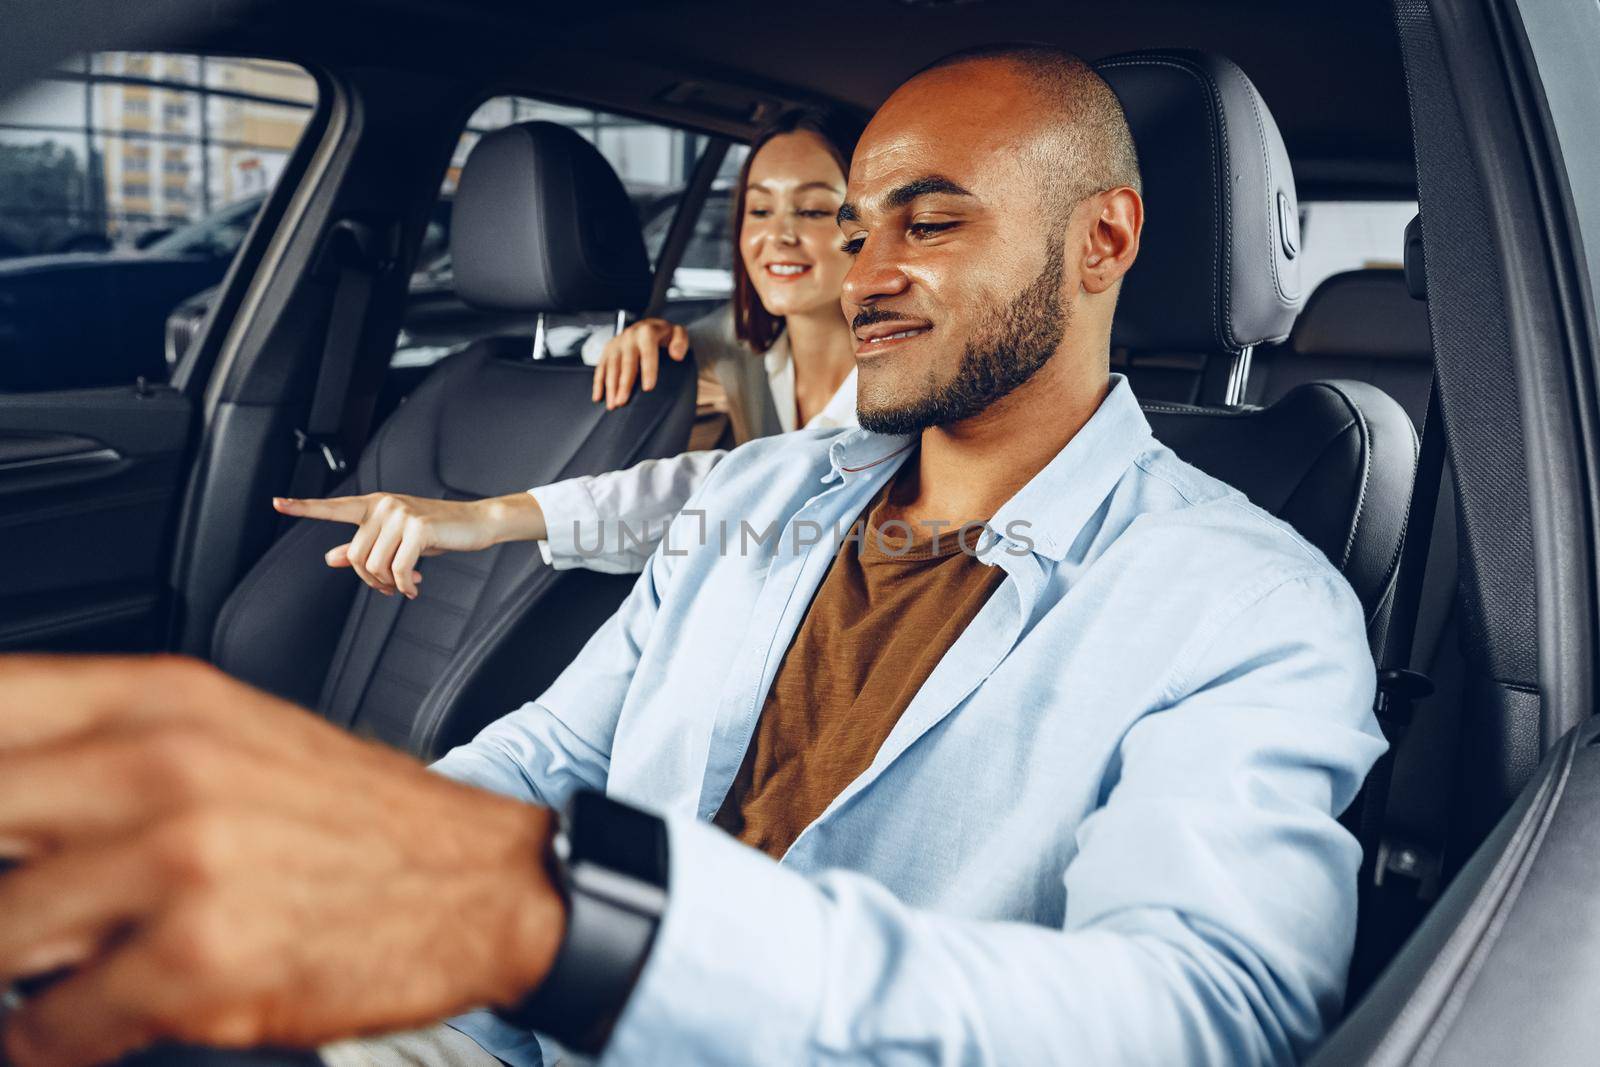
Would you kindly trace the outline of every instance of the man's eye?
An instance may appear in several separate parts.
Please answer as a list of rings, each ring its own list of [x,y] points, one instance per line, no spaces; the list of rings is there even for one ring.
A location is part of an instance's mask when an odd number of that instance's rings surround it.
[[[848,255],[853,256],[859,254],[864,243],[864,238],[859,237],[844,241],[841,247],[841,251]]]
[[[913,223],[908,227],[908,231],[914,238],[925,239],[955,227],[957,223],[952,221],[935,223],[929,222]]]

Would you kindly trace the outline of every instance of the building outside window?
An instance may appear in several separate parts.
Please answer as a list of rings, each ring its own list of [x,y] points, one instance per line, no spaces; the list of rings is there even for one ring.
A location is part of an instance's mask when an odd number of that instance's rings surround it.
[[[145,236],[201,219],[242,200],[264,195],[275,182],[310,115],[316,98],[315,80],[297,66],[273,61],[156,53],[108,52],[70,61],[27,91],[0,103],[0,256],[96,247],[131,246]],[[152,185],[153,155],[158,155],[163,180]]]

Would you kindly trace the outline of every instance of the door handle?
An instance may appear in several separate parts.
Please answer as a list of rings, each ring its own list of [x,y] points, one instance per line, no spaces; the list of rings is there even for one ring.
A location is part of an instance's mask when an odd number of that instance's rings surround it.
[[[120,452],[93,439],[72,435],[30,435],[19,437],[0,437],[0,475],[48,473],[57,470],[114,463],[124,458]]]

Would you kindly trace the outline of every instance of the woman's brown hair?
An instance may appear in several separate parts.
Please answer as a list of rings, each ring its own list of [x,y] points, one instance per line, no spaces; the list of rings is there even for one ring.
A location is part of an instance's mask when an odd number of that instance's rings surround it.
[[[751,143],[738,177],[733,204],[734,251],[732,268],[733,282],[733,311],[736,336],[757,353],[763,353],[775,343],[783,329],[783,319],[770,314],[763,305],[745,267],[739,244],[745,212],[750,169],[759,150],[774,137],[801,131],[810,132],[820,137],[844,174],[848,174],[850,159],[860,132],[860,126],[837,114],[813,108],[795,108],[783,112],[761,129]]]

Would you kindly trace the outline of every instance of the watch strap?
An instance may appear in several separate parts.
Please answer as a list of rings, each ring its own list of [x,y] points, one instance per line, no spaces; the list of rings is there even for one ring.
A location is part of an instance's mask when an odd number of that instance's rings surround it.
[[[556,883],[567,901],[567,927],[550,971],[537,990],[514,1008],[499,1013],[511,1023],[549,1035],[564,1046],[593,1056],[601,1051],[641,972],[666,905],[666,824],[658,817],[592,792],[579,793],[562,815],[561,828],[553,839],[551,861]]]

